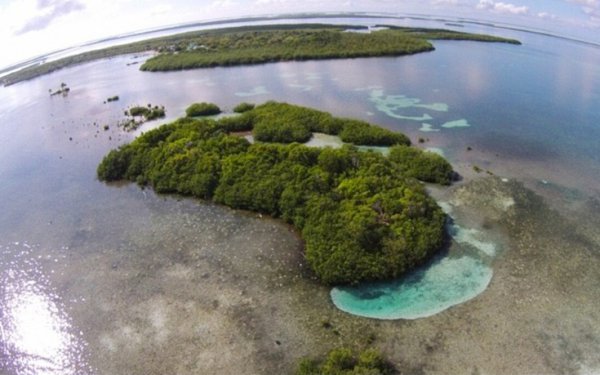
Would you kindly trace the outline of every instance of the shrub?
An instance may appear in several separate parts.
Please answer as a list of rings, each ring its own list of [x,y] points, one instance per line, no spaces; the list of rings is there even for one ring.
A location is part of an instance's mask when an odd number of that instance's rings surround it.
[[[150,109],[146,107],[142,106],[135,106],[129,109],[129,115],[132,116],[136,117],[137,116],[146,116],[149,112],[150,114]]]
[[[150,121],[159,118],[161,118],[165,117],[165,111],[164,107],[160,107],[156,106],[149,110],[144,117],[145,117],[147,121]]]
[[[405,175],[427,182],[438,183],[444,185],[449,185],[452,180],[453,173],[452,166],[441,156],[432,152],[423,151],[417,148],[402,146],[395,146],[390,149],[389,159],[397,165]]]
[[[252,117],[244,114],[237,116],[232,116],[224,117],[218,120],[220,127],[227,132],[231,132],[252,131],[253,127]]]
[[[305,358],[300,361],[296,370],[296,375],[355,375],[359,374],[370,375],[389,375],[394,373],[394,368],[386,362],[382,355],[376,349],[367,349],[357,355],[351,350],[347,348],[335,348],[328,353],[325,359],[321,360],[313,360]]]
[[[195,103],[189,106],[186,110],[186,114],[188,117],[207,116],[216,115],[221,113],[220,108],[216,104],[203,102],[201,103]]]
[[[389,130],[374,126],[362,121],[348,119],[343,122],[343,127],[339,135],[342,141],[358,145],[389,146],[398,144],[405,145],[410,145],[410,140],[404,134],[393,132]]]
[[[254,104],[243,102],[234,107],[233,111],[237,113],[243,113],[253,109],[255,106]]]

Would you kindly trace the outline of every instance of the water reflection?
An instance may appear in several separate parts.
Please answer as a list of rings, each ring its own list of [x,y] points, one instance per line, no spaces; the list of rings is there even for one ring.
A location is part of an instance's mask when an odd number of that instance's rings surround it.
[[[15,245],[2,249],[0,264],[0,373],[5,374],[65,375],[91,373],[83,355],[84,341],[73,333],[73,328],[69,317],[60,299],[49,286],[48,282],[38,261],[33,258],[33,253],[28,245]]]

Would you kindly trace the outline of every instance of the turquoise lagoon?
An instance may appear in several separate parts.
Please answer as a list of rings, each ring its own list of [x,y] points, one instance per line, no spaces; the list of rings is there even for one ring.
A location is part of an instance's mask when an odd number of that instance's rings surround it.
[[[470,300],[485,290],[491,280],[493,272],[491,267],[475,257],[464,256],[459,258],[439,257],[424,267],[403,278],[391,282],[366,284],[355,287],[336,287],[330,292],[333,303],[340,309],[351,314],[378,319],[411,319],[424,318],[438,313],[450,307]]]
[[[447,225],[452,240],[449,251],[445,251],[427,264],[397,280],[333,288],[330,294],[334,305],[343,311],[356,315],[379,319],[415,319],[427,317],[474,298],[485,290],[494,275],[491,263],[497,252],[497,245],[485,239],[482,231],[470,228],[464,228],[453,222],[450,215]],[[448,215],[453,206],[441,201],[440,205]]]

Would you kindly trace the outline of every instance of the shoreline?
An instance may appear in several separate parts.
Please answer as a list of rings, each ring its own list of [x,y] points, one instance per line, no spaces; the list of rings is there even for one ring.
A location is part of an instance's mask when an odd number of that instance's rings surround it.
[[[161,49],[168,51],[175,45],[182,41],[187,41],[193,37],[212,36],[236,32],[253,31],[318,30],[318,29],[342,31],[346,29],[361,28],[368,28],[362,25],[324,24],[305,23],[293,24],[280,23],[282,24],[248,25],[201,30],[170,35],[94,50],[48,62],[26,67],[0,77],[0,82],[5,86],[28,80],[68,67],[101,59],[136,53],[147,53]],[[435,49],[428,40],[450,39],[455,40],[473,40],[483,42],[499,42],[515,44],[521,44],[517,40],[479,34],[466,33],[457,31],[438,29],[402,27],[394,26],[392,30],[402,30],[406,37],[410,35],[411,43],[425,42],[415,50],[415,45],[394,50],[383,50],[374,52],[369,48],[364,50],[351,51],[350,58],[364,57],[401,56],[430,51]],[[304,52],[307,56],[296,58],[284,58],[281,51],[272,56],[263,56],[252,62],[251,52],[246,51],[246,56],[236,63],[226,55],[224,60],[220,62],[210,62],[206,65],[189,67],[186,69],[236,65],[261,64],[276,61],[295,61],[344,58],[348,57],[348,51],[344,52],[328,53],[324,55]],[[170,71],[183,69],[178,64],[166,70]],[[141,70],[151,70],[164,71],[164,69],[145,69],[146,62],[141,65]],[[159,58],[156,56],[148,60]]]

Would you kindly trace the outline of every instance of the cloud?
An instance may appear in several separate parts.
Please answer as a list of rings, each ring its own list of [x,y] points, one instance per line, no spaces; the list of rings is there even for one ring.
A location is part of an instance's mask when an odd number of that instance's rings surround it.
[[[553,14],[546,12],[539,12],[538,14],[537,12],[537,17],[543,19],[549,20],[553,20],[557,19],[557,16],[554,14]]]
[[[596,25],[600,23],[600,0],[567,0],[567,2],[580,5],[583,13],[588,16],[589,20]]]
[[[42,30],[48,27],[56,19],[71,13],[83,10],[85,9],[85,5],[76,0],[38,0],[37,5],[37,15],[27,21],[20,29],[15,32],[15,35],[21,35],[33,31]]]
[[[487,10],[492,11],[498,13],[504,13],[516,15],[521,15],[529,13],[529,8],[526,6],[520,6],[509,3],[500,2],[496,2],[492,0],[480,0],[476,7],[477,9],[482,10]]]
[[[589,28],[596,29],[600,29],[600,0],[566,0],[572,3],[579,4],[583,13],[587,16],[587,22],[584,26]]]
[[[600,3],[600,0],[566,0],[571,3],[579,4],[586,7],[595,7],[595,8],[599,7]]]

